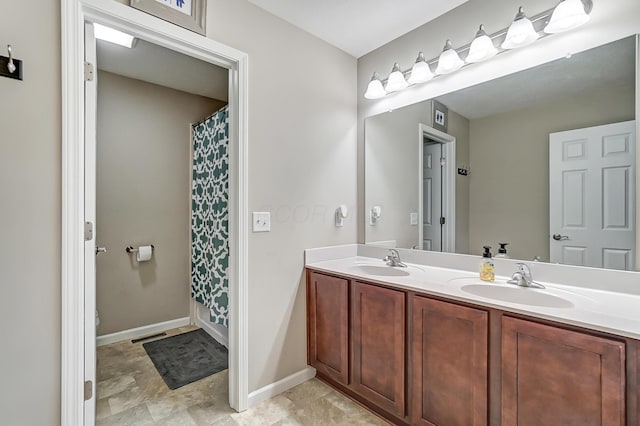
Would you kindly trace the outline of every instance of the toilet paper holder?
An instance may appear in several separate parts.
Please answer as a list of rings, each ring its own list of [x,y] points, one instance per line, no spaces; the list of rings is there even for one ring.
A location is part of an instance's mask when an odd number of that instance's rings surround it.
[[[134,253],[139,251],[139,248],[134,248],[134,247],[130,245],[128,247],[127,245],[126,249],[125,249],[127,253]],[[153,244],[151,246],[152,250],[155,250],[155,248]]]

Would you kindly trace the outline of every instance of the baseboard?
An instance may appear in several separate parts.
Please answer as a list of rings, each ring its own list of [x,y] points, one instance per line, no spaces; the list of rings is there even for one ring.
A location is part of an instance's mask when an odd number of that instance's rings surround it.
[[[312,379],[316,374],[315,368],[308,366],[304,369],[299,371],[276,382],[270,384],[250,393],[248,397],[248,409],[258,404],[263,401],[271,398],[293,387]]]
[[[189,317],[185,317],[163,322],[140,327],[126,330],[110,334],[99,336],[96,339],[96,345],[101,346],[126,340],[135,339],[156,333],[160,333],[171,329],[184,326],[189,325],[190,321]]]
[[[228,349],[229,346],[228,341],[228,335],[223,334],[222,332],[215,328],[209,320],[205,320],[201,319],[197,313],[195,319],[195,324],[204,330],[204,331],[221,344]]]

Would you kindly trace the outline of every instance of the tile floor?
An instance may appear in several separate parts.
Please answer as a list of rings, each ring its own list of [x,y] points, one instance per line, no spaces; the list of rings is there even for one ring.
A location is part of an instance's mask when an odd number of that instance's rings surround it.
[[[100,426],[115,425],[121,426],[132,425],[297,425],[388,425],[384,421],[316,379],[306,382],[256,406],[242,413],[237,413],[228,405],[228,375],[226,370],[172,391],[167,387],[148,357],[141,343],[133,344],[128,341],[98,347],[96,424]],[[196,329],[189,326],[168,331],[169,336]]]

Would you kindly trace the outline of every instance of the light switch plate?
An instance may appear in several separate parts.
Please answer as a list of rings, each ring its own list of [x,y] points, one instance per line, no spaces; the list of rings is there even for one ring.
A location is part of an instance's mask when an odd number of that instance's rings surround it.
[[[270,232],[270,212],[253,212],[253,232]]]
[[[410,213],[410,225],[417,225],[418,223],[418,213]]]

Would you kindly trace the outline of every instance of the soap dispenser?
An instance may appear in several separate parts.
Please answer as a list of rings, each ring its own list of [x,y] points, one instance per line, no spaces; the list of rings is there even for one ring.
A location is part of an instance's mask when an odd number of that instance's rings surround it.
[[[494,257],[496,258],[500,258],[507,259],[509,258],[506,247],[510,243],[499,243],[500,248],[499,246],[498,254]]]
[[[484,250],[482,257],[482,261],[480,265],[480,280],[488,282],[492,282],[495,280],[494,265],[492,258],[492,254],[490,250],[492,246],[483,246]]]

